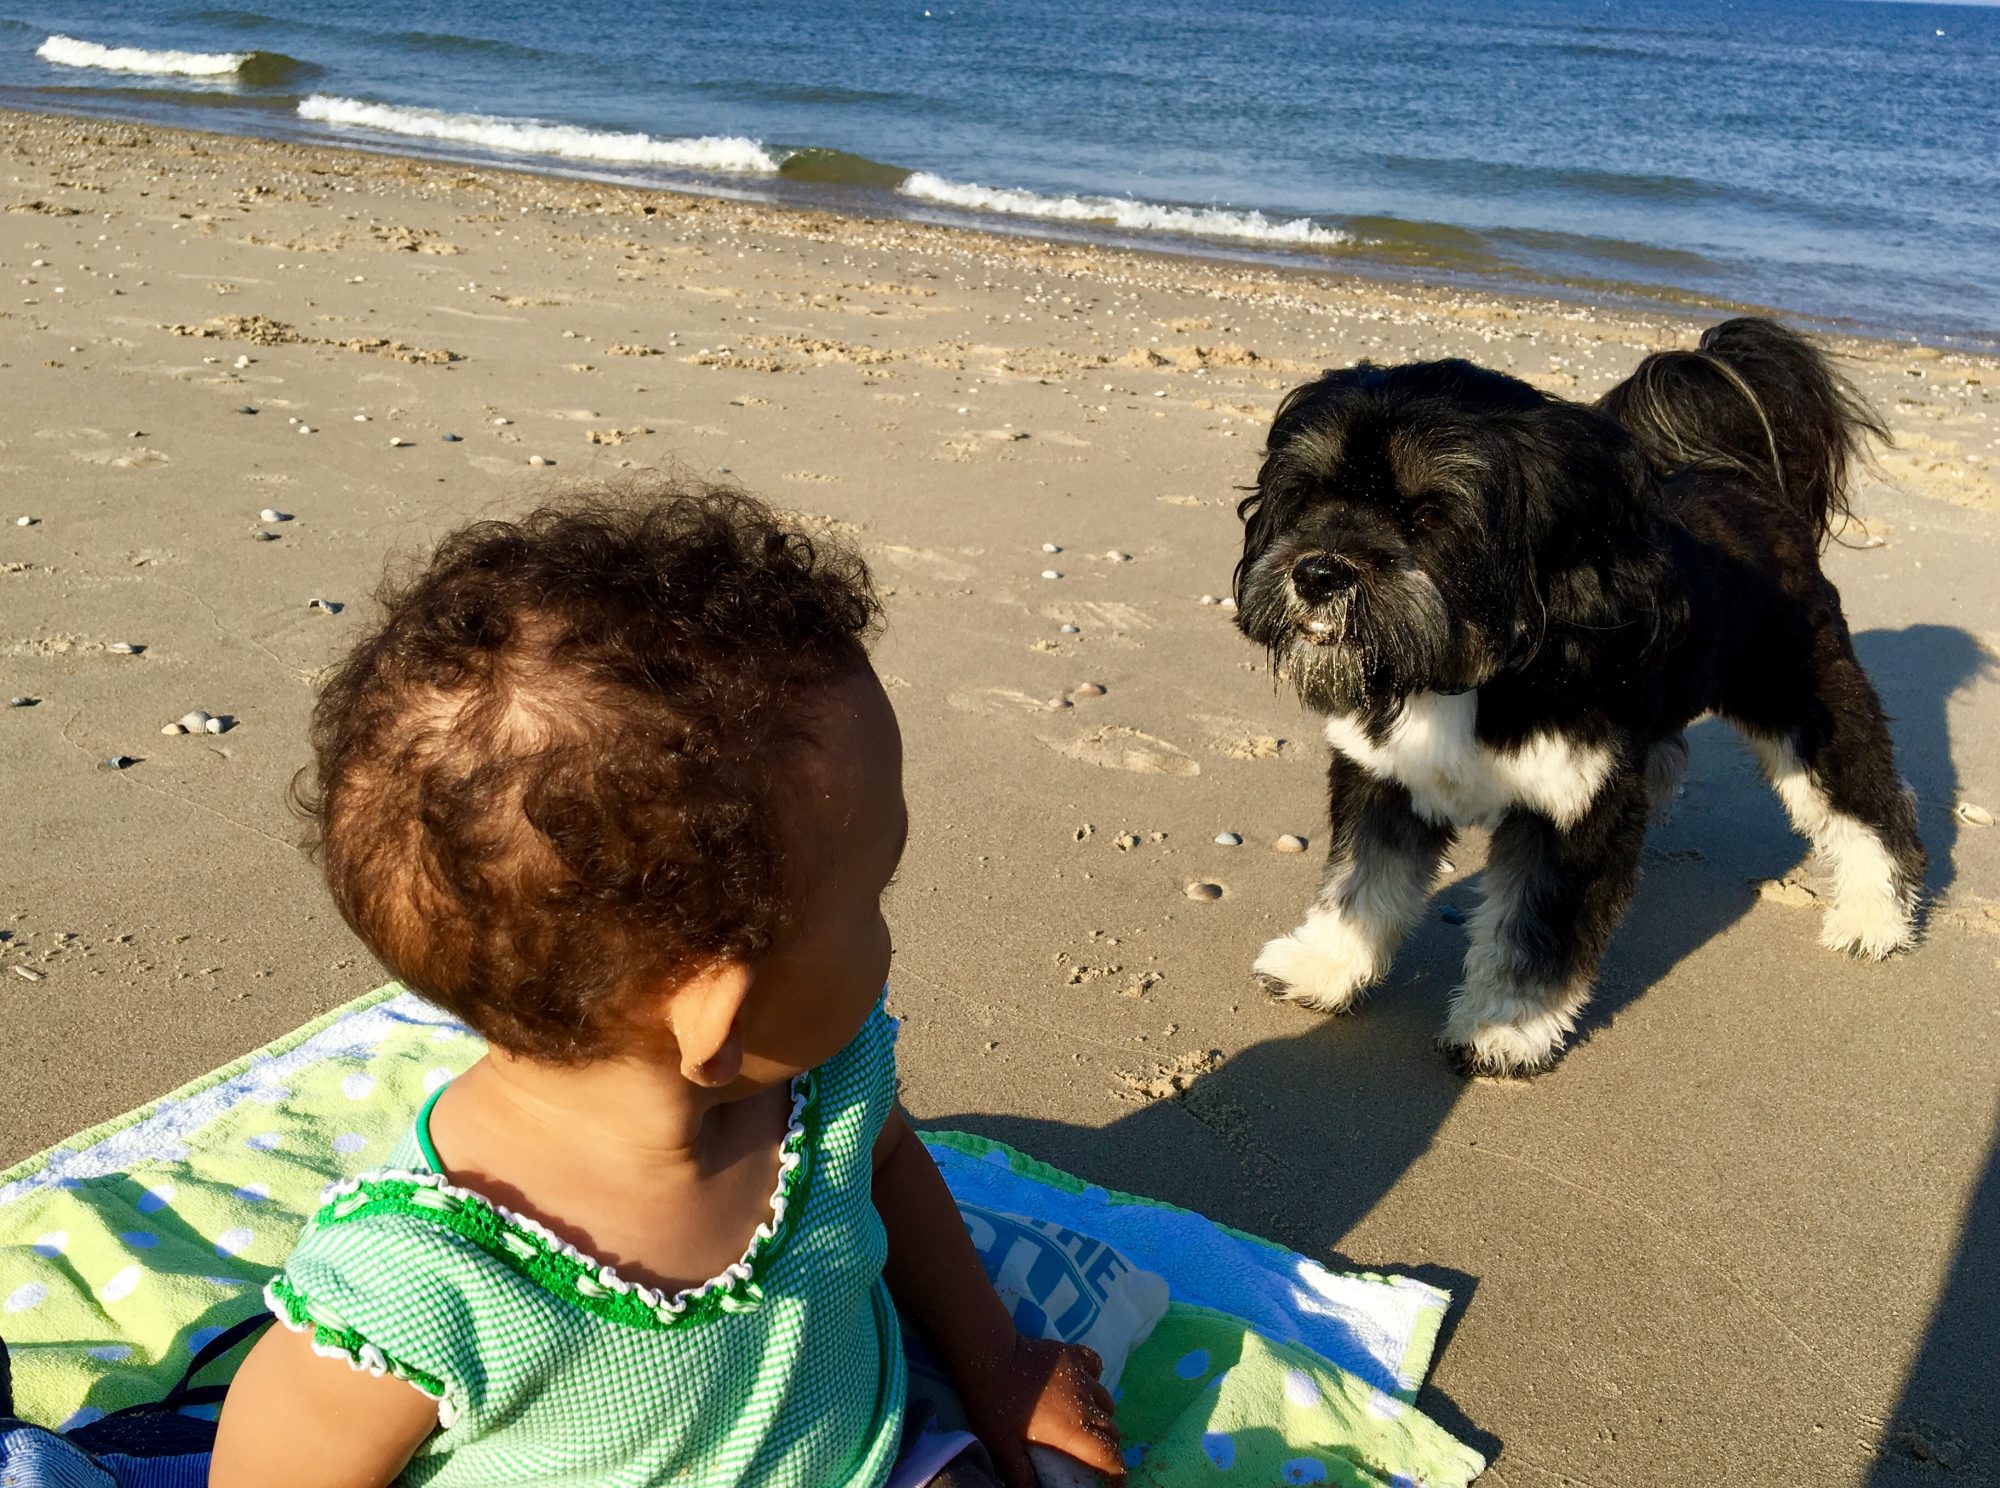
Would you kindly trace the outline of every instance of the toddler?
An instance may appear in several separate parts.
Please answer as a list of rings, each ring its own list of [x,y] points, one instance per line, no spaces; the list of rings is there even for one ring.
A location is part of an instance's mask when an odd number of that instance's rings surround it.
[[[223,1406],[210,1480],[214,1488],[369,1488],[401,1484],[839,1488],[927,1482],[1032,1487],[1026,1443],[1043,1443],[1115,1477],[1121,1469],[1111,1407],[1090,1351],[1021,1337],[986,1279],[941,1177],[895,1105],[894,1028],[880,1002],[891,950],[881,905],[907,836],[898,722],[865,653],[879,610],[860,559],[732,491],[673,488],[645,499],[591,499],[453,533],[417,575],[384,590],[385,620],[331,675],[312,718],[319,853],[348,923],[393,972],[487,1038],[487,1055],[433,1096],[387,1164],[333,1190],[265,1295],[278,1321],[243,1364]],[[924,1336],[949,1367],[978,1440],[940,1469],[957,1441],[905,1430],[903,1325]]]

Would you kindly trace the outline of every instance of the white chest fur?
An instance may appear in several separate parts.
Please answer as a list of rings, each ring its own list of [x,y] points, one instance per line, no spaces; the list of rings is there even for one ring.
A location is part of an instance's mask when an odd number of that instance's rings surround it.
[[[1354,719],[1337,715],[1327,720],[1326,735],[1332,746],[1377,777],[1396,780],[1409,791],[1417,813],[1438,824],[1494,826],[1509,809],[1525,806],[1566,827],[1581,818],[1608,777],[1614,762],[1611,752],[1602,746],[1579,745],[1555,733],[1536,734],[1516,747],[1497,751],[1481,742],[1475,732],[1477,693],[1446,696],[1426,693],[1409,699],[1386,739],[1377,745]]]

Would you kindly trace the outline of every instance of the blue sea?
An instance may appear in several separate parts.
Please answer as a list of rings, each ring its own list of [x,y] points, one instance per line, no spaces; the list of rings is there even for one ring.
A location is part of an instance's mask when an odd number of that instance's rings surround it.
[[[2000,8],[1826,0],[1249,0],[914,0],[656,1],[270,0],[254,9],[140,0],[0,0],[0,106],[97,115],[517,165],[662,186],[1333,270],[1604,294],[1771,305],[1826,324],[2000,348]]]

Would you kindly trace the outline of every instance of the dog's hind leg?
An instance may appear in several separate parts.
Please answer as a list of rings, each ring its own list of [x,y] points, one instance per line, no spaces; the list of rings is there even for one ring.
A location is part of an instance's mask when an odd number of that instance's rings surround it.
[[[1844,623],[1837,618],[1817,629],[1813,639],[1812,694],[1800,717],[1775,726],[1772,720],[1738,720],[1797,829],[1811,841],[1820,863],[1832,880],[1833,898],[1823,921],[1821,942],[1828,947],[1878,959],[1912,944],[1926,857],[1917,833],[1915,795],[1896,772],[1891,738],[1878,697],[1855,656]]]
[[[1565,828],[1538,813],[1512,810],[1494,831],[1484,877],[1486,898],[1470,920],[1470,943],[1461,986],[1454,991],[1439,1044],[1469,1073],[1532,1075],[1553,1063],[1591,991],[1600,956],[1637,886],[1648,807],[1647,772],[1627,767],[1614,772],[1580,820]]]
[[[1266,943],[1253,966],[1254,973],[1278,995],[1323,1012],[1342,1012],[1387,972],[1395,950],[1423,910],[1454,830],[1419,817],[1402,785],[1377,778],[1336,752],[1329,774],[1331,793],[1331,841],[1326,878],[1313,906],[1297,930]]]

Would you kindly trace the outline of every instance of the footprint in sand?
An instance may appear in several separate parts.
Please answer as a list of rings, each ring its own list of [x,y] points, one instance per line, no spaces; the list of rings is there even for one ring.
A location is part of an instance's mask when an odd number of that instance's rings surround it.
[[[972,566],[942,552],[897,545],[877,545],[874,550],[898,568],[922,577],[946,583],[965,583],[977,576],[977,570]]]
[[[1129,727],[1117,725],[1082,726],[1069,711],[1055,712],[1047,701],[1018,690],[998,687],[948,695],[949,704],[960,711],[997,716],[1033,716],[1032,737],[1055,752],[1098,767],[1147,774],[1192,776],[1200,774],[1200,764],[1175,744]]]

